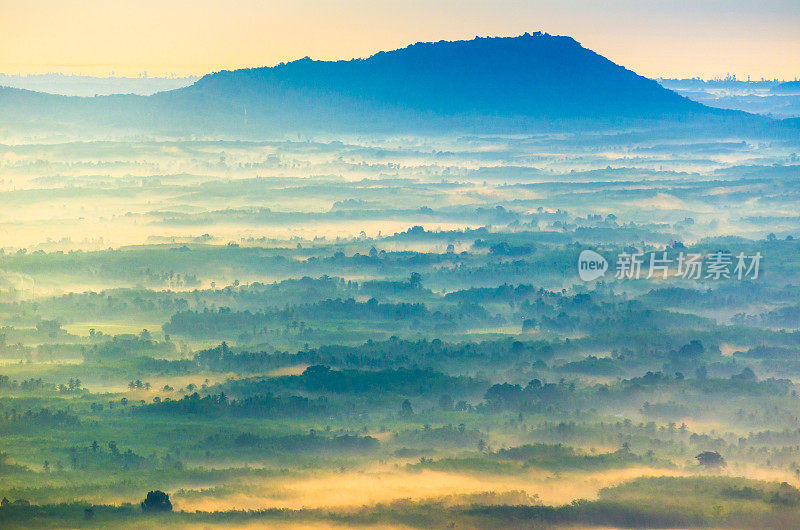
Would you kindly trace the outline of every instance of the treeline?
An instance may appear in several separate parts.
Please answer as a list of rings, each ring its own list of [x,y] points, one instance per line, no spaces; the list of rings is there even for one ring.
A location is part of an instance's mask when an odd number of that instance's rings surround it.
[[[332,365],[338,363],[334,357],[321,355],[318,350],[312,350],[300,351],[294,354],[287,352],[252,352],[246,351],[236,352],[229,347],[225,341],[218,346],[197,352],[193,358],[199,368],[205,370],[224,372],[247,373],[258,373],[281,367],[305,364],[327,364]]]
[[[224,342],[213,348],[199,351],[193,358],[199,368],[222,372],[257,373],[280,367],[305,364],[312,365],[317,364],[340,368],[354,368],[378,370],[392,368],[427,368],[447,372],[468,365],[493,365],[502,366],[518,362],[533,362],[552,358],[556,352],[573,351],[572,347],[565,342],[529,341],[519,341],[511,339],[478,342],[448,343],[438,339],[405,340],[393,337],[385,341],[368,341],[360,345],[326,345],[293,353],[285,352],[254,352],[233,349]]]
[[[352,369],[336,370],[322,364],[307,367],[301,375],[261,378],[237,379],[220,384],[216,388],[231,395],[244,396],[257,395],[265,393],[277,393],[295,392],[325,395],[335,394],[348,395],[369,395],[374,398],[382,399],[387,398],[392,399],[396,396],[422,396],[430,398],[446,394],[453,396],[479,395],[488,386],[487,382],[465,376],[451,376],[428,369],[413,369],[403,368],[379,370],[356,370]]]
[[[573,447],[560,444],[549,444],[535,443],[499,450],[489,456],[501,460],[509,460],[522,463],[523,465],[554,470],[572,469],[589,470],[631,466],[644,463],[653,464],[652,458],[643,457],[633,453],[626,445],[614,452],[595,454],[585,454],[577,452]],[[668,462],[659,462],[663,466],[669,466]]]
[[[15,392],[32,393],[55,389],[54,385],[45,382],[40,378],[32,378],[21,381],[13,380],[6,376],[0,374],[0,392]]]
[[[167,355],[175,353],[176,347],[174,343],[167,341],[157,341],[152,338],[147,331],[143,330],[139,335],[127,334],[114,335],[112,339],[93,345],[85,353],[84,358],[89,361],[105,361],[146,356],[150,357]]]
[[[749,315],[742,313],[737,314],[731,319],[736,325],[743,325],[795,330],[800,329],[800,305],[792,305],[790,306],[782,307],[768,312],[756,315]]]
[[[5,432],[19,432],[42,428],[56,428],[73,427],[80,424],[79,417],[65,410],[52,410],[48,408],[42,408],[38,410],[29,409],[24,411],[18,411],[12,408],[3,410],[0,414],[0,431]]]
[[[393,337],[386,341],[368,341],[363,344],[354,346],[338,345],[324,345],[316,350],[323,356],[336,358],[340,366],[364,367],[423,366],[443,370],[461,368],[466,365],[502,366],[521,361],[532,361],[551,358],[559,351],[566,347],[564,343],[542,341],[520,341],[509,338],[491,341],[456,343],[450,343],[437,339],[406,340]]]
[[[211,394],[201,397],[199,393],[195,392],[176,401],[169,398],[133,408],[137,412],[148,414],[177,415],[189,415],[211,419],[223,416],[264,418],[305,416],[322,414],[331,410],[326,398],[311,399],[301,396],[292,395],[286,396],[277,396],[270,393],[245,397],[239,400],[229,399],[224,393],[218,394]]]
[[[405,395],[426,395],[447,393],[461,395],[473,392],[485,386],[485,382],[464,376],[454,377],[430,370],[401,368],[377,371],[345,370],[334,370],[326,366],[319,365],[308,367],[299,378],[302,389],[313,392],[351,394],[380,393],[397,393]]]
[[[728,378],[709,378],[702,370],[692,378],[686,378],[680,372],[673,375],[649,371],[642,376],[625,379],[609,384],[596,384],[584,383],[580,386],[574,381],[561,380],[552,384],[535,378],[526,385],[504,383],[492,385],[485,393],[485,406],[490,410],[503,410],[536,412],[582,408],[598,410],[604,407],[610,408],[629,407],[631,403],[644,402],[643,413],[664,414],[677,407],[680,403],[671,403],[668,410],[661,404],[655,411],[647,401],[654,394],[669,392],[681,397],[682,403],[700,403],[706,401],[708,395],[736,397],[740,396],[755,397],[760,396],[778,398],[786,397],[792,389],[792,380],[771,378],[760,380],[747,368],[739,374],[735,374]]]
[[[229,308],[222,308],[215,310],[185,311],[174,314],[164,326],[165,333],[211,338],[245,332],[255,334],[271,326],[300,322],[304,326],[306,321],[334,320],[403,321],[433,318],[423,303],[380,303],[373,298],[366,302],[359,302],[351,298],[346,300],[336,299],[272,310],[248,311],[235,311]]]
[[[359,453],[371,452],[377,450],[379,446],[378,440],[371,436],[362,436],[350,434],[332,435],[322,434],[313,430],[308,433],[302,434],[290,434],[274,436],[262,436],[247,432],[234,436],[224,436],[219,434],[211,435],[199,443],[200,447],[207,450],[224,449],[252,450],[266,455],[306,453],[313,454],[352,452]]]
[[[681,313],[650,307],[639,300],[598,301],[595,294],[581,293],[571,296],[560,296],[551,302],[542,297],[532,300],[525,300],[519,304],[518,317],[523,323],[523,330],[527,331],[535,329],[566,333],[584,332],[589,333],[601,330],[605,334],[626,332],[634,322],[637,329],[659,332],[675,329],[710,329],[717,324],[711,319],[687,313]]]
[[[137,454],[130,448],[124,451],[119,448],[116,442],[110,441],[105,444],[107,450],[96,441],[88,446],[75,446],[70,448],[68,452],[68,462],[73,470],[100,470],[107,471],[111,469],[131,470],[160,469],[174,471],[183,469],[183,463],[175,457],[168,455],[159,456],[155,454],[144,456]]]

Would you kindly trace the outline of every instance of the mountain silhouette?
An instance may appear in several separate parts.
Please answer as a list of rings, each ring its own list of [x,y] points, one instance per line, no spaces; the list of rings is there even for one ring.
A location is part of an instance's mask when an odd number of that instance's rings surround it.
[[[377,53],[365,59],[320,62],[307,58],[271,67],[223,71],[204,76],[191,86],[149,96],[120,95],[86,98],[56,96],[11,89],[0,89],[1,126],[17,121],[41,125],[54,121],[64,126],[105,126],[191,132],[254,130],[292,131],[306,129],[338,131],[379,131],[523,128],[554,123],[616,123],[645,120],[670,120],[675,122],[712,117],[743,117],[743,113],[708,108],[679,95],[581,46],[573,38],[537,33],[508,38],[478,38],[466,41],[419,43],[398,50]]]
[[[775,94],[788,94],[795,95],[800,94],[800,81],[796,80],[781,83],[776,86],[772,88],[771,92]]]

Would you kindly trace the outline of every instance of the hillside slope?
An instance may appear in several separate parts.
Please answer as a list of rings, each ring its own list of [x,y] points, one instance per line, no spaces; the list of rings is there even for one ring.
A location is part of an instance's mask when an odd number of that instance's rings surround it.
[[[182,132],[237,131],[292,131],[304,129],[338,131],[402,131],[472,129],[527,129],[567,122],[618,124],[650,120],[666,120],[677,123],[705,119],[749,121],[748,115],[709,108],[681,96],[598,55],[568,37],[530,34],[511,38],[477,38],[470,41],[418,43],[399,50],[378,53],[368,58],[343,61],[315,61],[308,58],[272,67],[226,71],[206,75],[191,86],[146,97],[126,95],[86,98],[68,98],[7,89],[0,91],[0,125],[55,122],[65,126],[102,126]]]

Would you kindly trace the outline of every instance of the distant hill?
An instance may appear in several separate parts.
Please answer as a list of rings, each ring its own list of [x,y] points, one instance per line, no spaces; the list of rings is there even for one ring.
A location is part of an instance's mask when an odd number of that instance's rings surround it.
[[[14,75],[0,74],[0,86],[17,88],[53,94],[89,97],[97,95],[126,94],[150,95],[162,91],[185,87],[197,81],[198,77],[193,76],[183,77],[102,77],[79,75],[67,75],[56,73],[46,74]]]
[[[789,81],[781,83],[776,86],[772,88],[772,92],[778,94],[800,94],[800,81],[794,80],[796,81]]]
[[[572,122],[616,124],[644,120],[670,120],[681,124],[691,118],[744,119],[746,115],[705,107],[660,86],[657,82],[638,75],[585,48],[571,38],[537,33],[511,38],[477,38],[470,41],[418,43],[399,50],[378,53],[368,58],[343,61],[315,61],[308,58],[272,67],[224,71],[205,76],[190,86],[145,97],[128,95],[85,98],[65,98],[24,91],[0,90],[0,127],[16,121],[42,126],[51,121],[66,126],[109,126],[135,129],[144,127],[177,132],[239,131],[258,130],[403,131],[469,129],[523,129],[556,123]]]

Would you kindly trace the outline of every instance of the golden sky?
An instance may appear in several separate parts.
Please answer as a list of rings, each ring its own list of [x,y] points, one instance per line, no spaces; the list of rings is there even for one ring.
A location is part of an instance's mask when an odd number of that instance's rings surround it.
[[[800,74],[800,0],[779,1],[709,0],[565,0],[557,1],[489,0],[314,0],[0,0],[0,72],[11,74],[57,72],[102,75],[136,75],[201,74],[222,69],[270,65],[307,56],[321,60],[360,57],[422,41],[449,40],[491,35],[513,35],[537,31],[567,35],[614,61],[648,77],[711,77],[728,75],[792,79]]]

